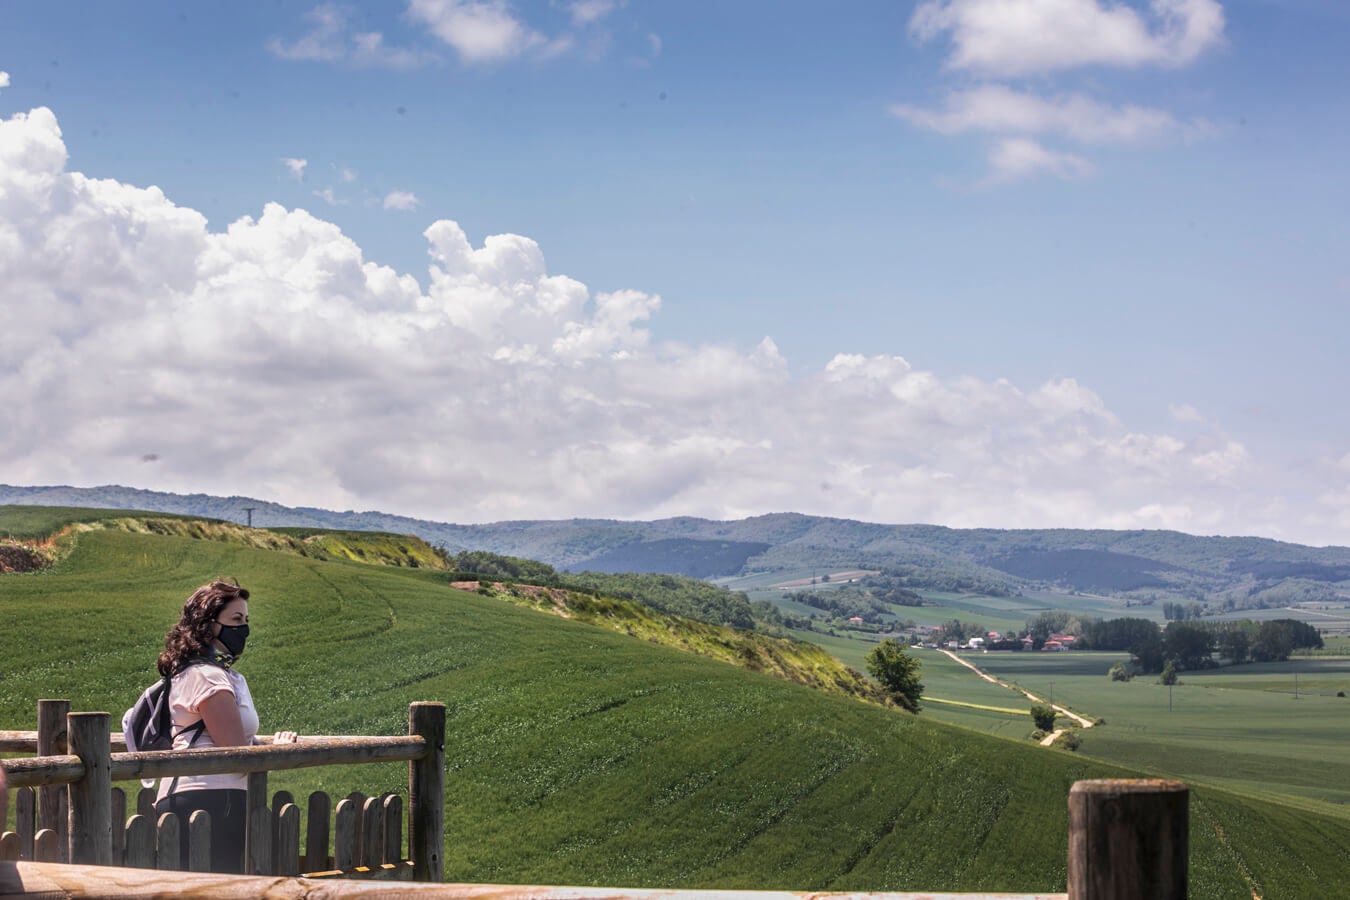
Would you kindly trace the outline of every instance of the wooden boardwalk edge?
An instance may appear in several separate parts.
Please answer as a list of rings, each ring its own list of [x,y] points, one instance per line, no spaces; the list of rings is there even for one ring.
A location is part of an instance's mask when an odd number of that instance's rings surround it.
[[[74,898],[200,898],[284,900],[319,900],[323,898],[442,898],[458,900],[696,900],[874,900],[1067,900],[1068,894],[982,893],[849,893],[643,889],[469,884],[442,884],[256,876],[241,876],[132,869],[54,863],[0,862],[0,898],[21,897],[33,900],[70,900]]]

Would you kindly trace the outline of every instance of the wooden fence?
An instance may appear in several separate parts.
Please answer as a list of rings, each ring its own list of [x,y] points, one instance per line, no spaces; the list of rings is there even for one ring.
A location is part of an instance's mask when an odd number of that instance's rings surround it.
[[[68,700],[44,700],[39,702],[37,732],[0,731],[0,751],[37,753],[34,758],[0,760],[14,793],[16,830],[0,837],[0,860],[206,871],[209,867],[210,821],[200,810],[185,824],[172,814],[154,815],[154,791],[142,788],[135,797],[133,814],[127,819],[128,797],[112,781],[241,772],[248,774],[245,870],[248,875],[405,879],[439,882],[443,879],[445,705],[438,703],[413,703],[409,710],[408,735],[389,737],[349,736],[303,738],[295,744],[128,753],[121,735],[110,732],[108,713],[70,713]],[[267,771],[384,761],[408,762],[407,855],[403,854],[403,799],[394,793],[370,798],[354,793],[333,806],[327,794],[315,793],[307,799],[304,852],[301,856],[301,812],[288,792],[277,792],[267,806]],[[180,833],[188,830],[188,859],[180,859]]]
[[[709,900],[845,897],[873,900],[932,900],[961,897],[971,900],[1181,900],[1188,895],[1188,789],[1180,782],[1154,779],[1079,781],[1069,793],[1068,894],[944,894],[922,893],[846,894],[443,884],[445,706],[438,703],[413,703],[406,737],[313,737],[290,745],[135,753],[119,752],[105,713],[69,713],[66,701],[40,701],[39,732],[0,732],[0,752],[38,752],[37,758],[0,760],[12,787],[37,787],[16,797],[19,831],[0,840],[0,897],[170,897],[188,893],[199,898],[274,897],[432,897],[462,900]],[[230,876],[194,871],[166,875],[137,868],[102,869],[113,864],[203,867],[202,841],[194,842],[187,861],[176,859],[180,823],[152,822],[145,810],[152,799],[143,791],[121,837],[114,838],[113,822],[125,813],[126,797],[112,788],[111,781],[229,772],[249,772],[246,875]],[[266,771],[380,761],[408,761],[407,859],[402,858],[398,797],[348,798],[337,804],[331,855],[328,851],[328,797],[317,793],[309,799],[305,857],[299,857],[299,809],[282,791],[266,806]],[[351,878],[405,879],[410,870],[413,880],[438,884],[369,884]],[[310,876],[337,876],[317,892]],[[188,832],[205,827],[194,813]]]

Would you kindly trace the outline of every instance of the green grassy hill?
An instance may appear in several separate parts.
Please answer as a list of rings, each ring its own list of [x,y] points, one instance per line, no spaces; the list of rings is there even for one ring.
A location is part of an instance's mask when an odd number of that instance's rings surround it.
[[[39,697],[69,697],[76,709],[121,712],[150,680],[162,638],[190,589],[215,576],[235,576],[252,591],[250,648],[239,667],[248,677],[266,730],[290,727],[305,733],[403,733],[408,702],[433,699],[448,703],[446,877],[455,881],[817,890],[1063,891],[1068,789],[1075,779],[1131,774],[1081,756],[1014,743],[805,687],[587,623],[449,587],[444,574],[425,568],[377,566],[201,537],[103,529],[81,532],[53,569],[0,577],[0,728],[31,728]],[[1208,787],[1192,792],[1192,897],[1250,897],[1253,883],[1265,898],[1331,896],[1350,878],[1350,828],[1342,821]],[[276,773],[271,787],[296,792],[401,789],[406,775],[399,764]],[[0,534],[20,531],[0,508]]]

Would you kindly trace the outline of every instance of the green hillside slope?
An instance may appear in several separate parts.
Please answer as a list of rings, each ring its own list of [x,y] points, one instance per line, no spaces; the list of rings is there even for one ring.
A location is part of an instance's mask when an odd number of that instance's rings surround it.
[[[446,873],[456,881],[821,890],[1064,890],[1067,788],[1078,778],[1126,774],[1070,753],[1022,746],[811,689],[580,622],[453,589],[430,570],[363,565],[187,536],[102,530],[79,534],[75,547],[50,570],[0,578],[0,728],[31,728],[38,697],[69,697],[76,709],[123,710],[150,679],[162,637],[189,590],[212,576],[234,576],[252,590],[250,650],[242,662],[267,730],[285,727],[308,733],[402,733],[408,702],[440,699],[448,704]],[[1249,876],[1265,898],[1329,896],[1346,881],[1350,828],[1341,822],[1203,788],[1194,792],[1192,838],[1193,897],[1250,897]],[[401,789],[403,766],[377,765],[275,773],[271,786],[296,792]],[[1264,852],[1275,838],[1286,852]]]

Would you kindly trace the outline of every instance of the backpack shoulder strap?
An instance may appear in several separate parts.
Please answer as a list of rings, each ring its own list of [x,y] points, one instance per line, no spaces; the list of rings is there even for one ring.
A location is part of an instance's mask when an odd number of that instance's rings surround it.
[[[198,721],[179,730],[174,736],[175,738],[191,732],[192,734],[185,749],[190,749],[207,727],[203,716]],[[198,658],[185,661],[172,675],[177,675],[191,666],[210,663],[208,659]],[[171,781],[165,795],[173,795],[179,776],[175,776]],[[165,676],[165,682],[170,682],[173,676]]]

